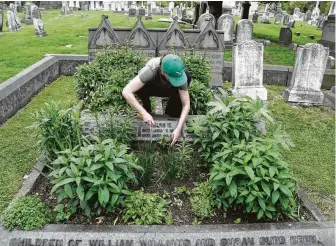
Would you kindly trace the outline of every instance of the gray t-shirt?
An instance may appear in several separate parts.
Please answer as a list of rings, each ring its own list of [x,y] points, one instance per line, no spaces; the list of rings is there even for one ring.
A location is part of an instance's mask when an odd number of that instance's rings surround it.
[[[156,57],[149,60],[145,66],[145,67],[140,70],[138,74],[141,81],[141,82],[145,84],[150,83],[155,83],[155,85],[164,89],[173,88],[169,81],[165,81],[162,77],[160,73],[160,57]],[[180,90],[186,90],[187,92],[188,88],[187,83],[185,83],[185,84],[181,86],[176,88]]]

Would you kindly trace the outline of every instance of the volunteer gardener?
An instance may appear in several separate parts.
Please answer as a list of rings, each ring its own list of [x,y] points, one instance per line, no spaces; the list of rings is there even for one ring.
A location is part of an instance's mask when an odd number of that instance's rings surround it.
[[[182,129],[188,115],[190,108],[190,101],[188,89],[191,80],[190,73],[184,69],[184,65],[180,57],[176,55],[169,54],[162,57],[153,58],[147,62],[144,68],[139,71],[139,74],[128,83],[123,90],[122,95],[133,108],[138,111],[145,123],[150,126],[154,126],[154,121],[152,115],[150,100],[150,96],[163,97],[169,97],[168,103],[165,110],[165,114],[172,117],[178,117],[180,118],[176,129],[171,133],[172,145],[176,143],[181,134]],[[142,102],[143,106],[136,100],[134,93],[138,96]]]

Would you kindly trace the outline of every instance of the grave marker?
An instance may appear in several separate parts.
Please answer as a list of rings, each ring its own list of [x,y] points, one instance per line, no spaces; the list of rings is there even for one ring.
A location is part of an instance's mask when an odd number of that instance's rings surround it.
[[[286,89],[284,95],[286,101],[299,103],[322,104],[323,102],[323,94],[321,91],[321,87],[329,53],[329,48],[326,48],[320,44],[308,44],[303,46],[299,46],[297,49],[296,58],[291,79],[290,84]]]
[[[197,24],[198,28],[198,29],[202,30],[200,31],[204,30],[204,29],[208,24],[208,22],[212,22],[213,26],[217,25],[216,24],[216,20],[215,17],[211,14],[207,13],[203,14],[199,17]]]
[[[232,43],[233,41],[234,26],[235,22],[232,16],[228,14],[224,14],[220,16],[217,22],[217,30],[223,30],[224,32],[224,42]]]
[[[3,12],[1,8],[0,7],[0,32],[4,31],[3,30],[3,19],[4,21]]]
[[[28,24],[33,24],[32,16],[32,12],[31,8],[34,4],[30,2],[26,2],[28,3],[25,3],[24,8],[24,17],[25,18],[21,19],[21,22],[30,25]]]
[[[328,17],[328,18],[323,27],[322,35],[321,40],[318,41],[318,44],[319,43],[326,47],[329,47],[330,51],[330,55],[334,56],[335,58],[335,14],[330,14]]]
[[[255,12],[252,16],[252,22],[254,23],[258,23],[258,20],[259,16],[256,10]]]
[[[253,29],[253,25],[252,22],[246,19],[245,19],[238,21],[238,22],[236,26],[236,43],[243,42],[243,41],[252,40]]]
[[[39,8],[35,5],[32,8],[32,12],[33,22],[35,30],[35,35],[38,36],[45,36],[47,35],[45,31],[44,30],[44,26],[41,15]]]
[[[281,27],[279,38],[279,43],[283,45],[288,45],[292,43],[292,32],[290,28],[288,27]]]
[[[275,17],[274,25],[275,24],[280,24],[282,19],[282,15],[281,14],[277,14]]]

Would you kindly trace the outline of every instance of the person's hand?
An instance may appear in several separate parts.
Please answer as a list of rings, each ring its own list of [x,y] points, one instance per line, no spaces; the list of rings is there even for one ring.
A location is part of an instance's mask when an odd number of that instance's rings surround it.
[[[154,127],[154,122],[153,118],[150,114],[146,112],[147,113],[142,114],[141,116],[144,122],[148,125],[152,127],[153,125]]]
[[[171,145],[172,146],[176,143],[179,138],[181,134],[181,130],[180,128],[176,128],[172,133],[171,136],[172,140]]]

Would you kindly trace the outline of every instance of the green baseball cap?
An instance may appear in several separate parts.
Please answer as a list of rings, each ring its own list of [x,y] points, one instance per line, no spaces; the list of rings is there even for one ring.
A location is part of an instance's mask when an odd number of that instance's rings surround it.
[[[165,56],[162,60],[162,69],[171,84],[175,87],[179,87],[187,83],[187,77],[184,71],[184,65],[180,57],[176,55],[170,54]]]

